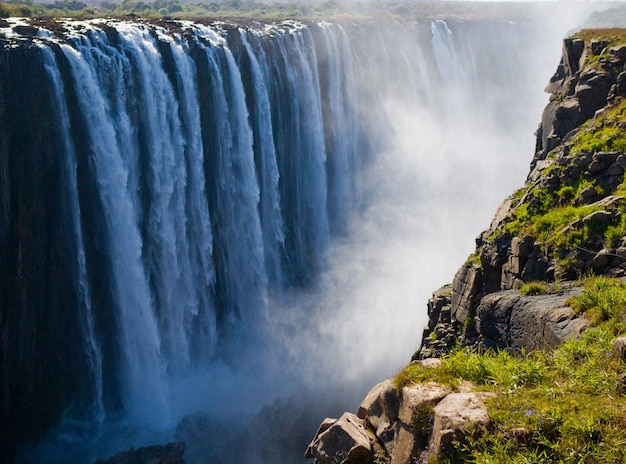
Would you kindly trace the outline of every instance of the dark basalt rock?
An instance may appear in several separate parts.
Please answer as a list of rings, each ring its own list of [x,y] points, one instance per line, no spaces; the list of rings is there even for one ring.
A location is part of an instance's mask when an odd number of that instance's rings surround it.
[[[28,37],[36,37],[38,34],[39,30],[40,29],[36,27],[31,25],[17,25],[13,27],[14,32],[20,35]]]
[[[98,459],[95,464],[184,464],[183,456],[185,451],[185,442],[175,442],[164,445],[157,445],[135,449],[131,449],[117,454],[106,460]]]
[[[537,139],[536,153],[531,168],[536,166],[537,161],[544,159],[549,152],[561,144],[570,132],[575,129],[616,98],[624,94],[626,90],[625,76],[622,77],[626,51],[625,47],[614,47],[606,50],[607,43],[603,41],[592,41],[587,48],[582,39],[564,39],[563,56],[561,62],[545,90],[552,94],[550,102],[544,110],[541,123],[536,133]],[[580,68],[588,55],[597,56],[602,53],[609,56],[600,59],[601,66]]]
[[[441,356],[447,353],[460,342],[466,346],[483,350],[490,349],[503,349],[514,353],[556,346],[570,338],[577,336],[588,327],[588,321],[565,304],[568,299],[580,293],[580,287],[572,286],[557,294],[536,295],[530,296],[520,295],[519,290],[505,290],[491,293],[483,297],[464,324],[459,324],[457,320],[446,324],[439,319],[433,331],[425,327],[421,348],[413,356],[412,360],[421,360],[436,356]]]

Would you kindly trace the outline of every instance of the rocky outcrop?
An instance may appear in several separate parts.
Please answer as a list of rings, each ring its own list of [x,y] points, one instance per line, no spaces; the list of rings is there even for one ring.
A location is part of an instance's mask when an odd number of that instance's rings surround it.
[[[373,387],[361,404],[358,411],[358,417],[364,420],[367,418],[369,425],[388,453],[393,453],[395,430],[394,425],[398,420],[401,397],[395,386],[391,380],[387,380]]]
[[[580,293],[580,289],[577,287],[559,294],[523,296],[516,290],[499,292],[488,295],[482,299],[476,311],[476,315],[473,322],[475,331],[478,335],[478,343],[481,349],[491,348],[508,349],[514,352],[526,351],[554,347],[568,339],[577,336],[589,326],[587,320],[575,313],[573,309],[567,306],[566,301],[571,297]]]
[[[551,100],[544,111],[541,123],[537,133],[537,151],[533,166],[538,161],[545,158],[550,151],[562,143],[568,134],[594,115],[599,110],[617,98],[626,94],[626,73],[622,72],[626,53],[626,45],[610,47],[607,40],[591,40],[587,43],[581,38],[564,39],[562,60],[545,90],[551,94]],[[594,66],[583,66],[588,62],[598,63]]]
[[[454,440],[462,440],[464,434],[471,428],[475,430],[482,428],[486,428],[490,423],[491,419],[485,406],[482,400],[486,394],[482,394],[472,392],[468,393],[454,393],[446,396],[433,410],[433,417],[434,415],[431,443],[431,448],[437,450],[444,450],[449,449],[452,445]]]
[[[106,460],[98,459],[95,464],[184,464],[183,456],[185,451],[185,444],[182,442],[176,442],[165,445],[157,445],[135,449],[131,449],[117,454]]]
[[[305,457],[315,459],[315,463],[322,464],[334,464],[339,461],[349,464],[355,464],[367,461],[372,456],[373,440],[372,433],[365,428],[365,422],[355,415],[346,412],[338,419],[325,419],[320,426],[313,441],[306,450]]]
[[[428,351],[422,359],[425,359],[433,357],[437,358],[446,353],[453,347],[456,342],[458,329],[458,324],[452,324],[451,306],[452,285],[447,285],[436,291],[428,302],[428,313],[429,321],[423,332],[423,339],[428,341]]]
[[[618,228],[626,203],[621,189],[626,165],[626,155],[620,142],[613,143],[624,129],[620,108],[626,92],[626,46],[606,39],[590,39],[583,34],[564,41],[562,59],[546,90],[552,94],[537,132],[537,148],[525,186],[501,204],[489,228],[477,238],[474,258],[460,268],[451,285],[435,292],[428,305],[429,321],[423,332],[422,345],[412,359],[420,359],[442,355],[457,345],[486,349],[530,350],[555,345],[585,329],[588,323],[568,309],[565,300],[577,291],[570,288],[556,295],[523,296],[514,290],[531,281],[574,280],[588,272],[623,277],[626,258],[626,239],[607,241],[604,232],[611,227]],[[537,217],[566,206],[574,208],[589,207],[586,216],[578,216],[550,233],[567,239],[549,239],[534,236],[515,223],[533,214]]]
[[[360,405],[357,417],[347,412],[339,420],[325,419],[306,452],[305,457],[314,458],[316,464],[369,462],[375,459],[392,464],[403,464],[417,461],[421,457],[434,454],[449,447],[455,441],[462,440],[466,432],[487,429],[491,421],[483,400],[487,394],[468,391],[454,392],[448,387],[437,383],[413,384],[397,389],[392,380],[386,380],[373,388]],[[437,359],[420,361],[425,366],[435,366],[440,363]]]
[[[424,337],[421,348],[413,356],[414,360],[424,359],[434,355],[442,355],[460,340],[464,345],[482,349],[504,349],[514,352],[529,351],[555,346],[572,337],[578,336],[588,325],[588,321],[575,312],[566,302],[570,297],[580,294],[580,288],[575,285],[557,294],[535,295],[520,295],[519,290],[508,290],[491,293],[483,297],[462,326],[456,324],[455,328],[439,319],[435,326],[435,332],[446,333],[447,341],[443,346],[437,336],[425,335],[431,333],[428,327],[424,329]],[[450,311],[451,303],[448,299],[447,306],[439,312],[444,314]]]

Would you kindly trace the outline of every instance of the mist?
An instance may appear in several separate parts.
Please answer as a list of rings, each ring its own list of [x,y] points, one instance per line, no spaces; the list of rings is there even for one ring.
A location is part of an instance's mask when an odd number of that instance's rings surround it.
[[[295,425],[313,424],[306,435],[310,441],[324,416],[337,417],[344,411],[356,411],[361,400],[376,383],[390,377],[410,361],[411,355],[419,348],[422,329],[427,322],[426,303],[432,292],[451,281],[456,271],[475,249],[475,238],[488,227],[499,203],[523,185],[535,147],[535,132],[548,96],[542,91],[559,63],[563,38],[574,31],[586,16],[586,7],[578,10],[559,4],[546,16],[547,6],[539,5],[535,22],[526,29],[521,44],[519,31],[503,37],[486,25],[454,29],[455,38],[449,43],[432,45],[441,47],[436,65],[444,79],[438,80],[424,68],[424,43],[417,44],[414,37],[396,31],[381,38],[380,46],[367,48],[372,62],[386,64],[370,75],[365,87],[386,89],[382,108],[363,108],[367,112],[378,111],[383,117],[381,124],[390,131],[389,145],[377,155],[364,172],[362,207],[354,211],[344,236],[334,238],[328,254],[328,265],[314,290],[296,297],[295,307],[276,307],[271,324],[278,343],[287,349],[287,365],[294,369],[295,393],[276,402],[279,421]],[[271,433],[260,433],[266,443],[274,443],[274,454],[290,435],[293,444],[300,438],[292,427],[276,428],[279,439],[272,442]]]
[[[354,209],[344,233],[334,238],[328,252],[327,265],[313,289],[298,292],[271,305],[269,358],[277,362],[270,362],[272,391],[282,391],[274,403],[269,402],[242,435],[249,446],[246,462],[307,462],[299,457],[324,417],[339,417],[343,411],[356,411],[365,394],[377,383],[396,374],[419,348],[422,329],[427,322],[426,303],[433,291],[452,281],[453,275],[475,249],[475,238],[488,226],[499,203],[523,184],[535,149],[535,132],[548,96],[542,91],[560,60],[562,39],[580,24],[587,13],[555,5],[550,17],[545,17],[546,5],[540,5],[535,22],[520,35],[519,30],[504,37],[487,25],[457,27],[449,43],[440,43],[435,65],[443,77],[440,81],[427,66],[428,43],[416,43],[414,32],[382,31],[377,44],[367,43],[367,53],[373,66],[362,91],[382,89],[382,106],[361,108],[362,114],[378,113],[376,120],[386,131],[386,144],[364,169],[360,207]]]

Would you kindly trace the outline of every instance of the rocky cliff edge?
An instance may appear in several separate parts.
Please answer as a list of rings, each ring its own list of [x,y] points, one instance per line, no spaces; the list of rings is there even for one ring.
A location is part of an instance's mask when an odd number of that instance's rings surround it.
[[[537,132],[536,150],[525,185],[500,205],[489,228],[476,239],[476,251],[457,272],[452,283],[436,292],[428,303],[429,322],[423,333],[422,346],[413,359],[421,359],[444,354],[457,345],[481,348],[534,349],[556,345],[571,336],[580,333],[587,325],[565,303],[576,289],[576,279],[590,273],[623,277],[626,258],[626,212],[624,173],[626,166],[626,33],[622,30],[584,31],[563,41],[563,58],[545,90],[551,94]],[[515,291],[532,281],[559,282],[559,291],[552,295],[524,296]]]

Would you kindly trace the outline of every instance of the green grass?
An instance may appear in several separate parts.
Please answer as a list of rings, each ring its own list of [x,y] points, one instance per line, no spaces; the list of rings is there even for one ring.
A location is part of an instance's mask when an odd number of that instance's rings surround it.
[[[601,151],[626,151],[626,138],[623,129],[612,125],[601,127],[593,131],[585,131],[580,134],[576,141],[575,152],[582,152],[593,153]]]
[[[578,339],[568,341],[553,350],[537,351],[516,357],[504,352],[479,352],[460,349],[443,358],[441,367],[426,369],[413,364],[394,377],[397,388],[415,382],[435,381],[458,389],[462,381],[471,381],[477,389],[495,392],[496,396],[486,401],[493,423],[488,430],[474,430],[465,437],[454,442],[452,448],[438,451],[423,461],[431,463],[626,463],[626,399],[618,390],[618,378],[626,369],[625,362],[612,357],[612,339],[626,333],[626,283],[615,278],[590,276],[581,280],[583,292],[567,302],[578,312],[584,313],[591,325]],[[551,163],[541,174],[544,180],[557,175],[559,182],[536,182],[517,191],[510,198],[514,206],[503,229],[492,233],[491,240],[503,231],[513,236],[532,236],[550,258],[562,268],[578,267],[576,251],[586,249],[597,251],[604,246],[616,247],[626,234],[626,205],[617,203],[607,208],[616,214],[614,221],[581,221],[594,211],[605,210],[606,206],[583,204],[581,193],[590,187],[594,187],[597,199],[612,195],[626,197],[626,181],[617,187],[609,188],[590,175],[568,180],[565,169],[580,170],[579,154],[603,151],[626,152],[626,100],[584,124],[572,138],[547,156]],[[577,35],[588,43],[591,38],[606,40],[610,46],[626,43],[626,30],[611,29],[602,31],[582,31]],[[561,291],[559,286],[541,282],[529,282],[520,289],[520,294],[531,295]],[[605,66],[607,62],[603,56],[593,57],[593,66]]]
[[[623,43],[626,43],[626,29],[620,28],[599,28],[597,29],[584,29],[577,33],[572,37],[581,39],[588,43],[592,40],[606,40],[609,47]]]
[[[592,325],[602,326],[616,335],[620,333],[626,332],[626,282],[617,279],[604,276],[591,276],[583,279],[583,293],[579,296],[570,298],[567,303],[579,312],[584,312]]]
[[[478,251],[469,256],[466,260],[465,264],[468,265],[474,264],[479,265],[481,265],[481,261],[480,254]]]
[[[520,289],[520,295],[536,295],[558,293],[562,292],[562,287],[560,282],[550,282],[550,283],[543,281],[532,281],[524,284]]]
[[[497,396],[486,401],[493,423],[488,431],[477,430],[462,440],[455,441],[451,449],[442,450],[428,459],[430,463],[470,462],[475,463],[615,463],[626,462],[626,399],[617,394],[617,378],[625,365],[611,356],[612,330],[598,327],[588,329],[579,340],[568,341],[553,351],[537,351],[517,358],[503,351],[482,353],[459,350],[444,358],[442,367],[428,369],[414,364],[408,366],[396,376],[395,381],[398,387],[414,382],[437,381],[447,385],[458,386],[461,380],[472,381],[479,389],[495,392]]]
[[[496,396],[485,401],[492,420],[489,430],[472,430],[464,439],[455,441],[452,447],[429,456],[428,463],[626,463],[626,397],[620,396],[618,389],[618,377],[626,368],[624,361],[612,357],[612,339],[626,332],[626,283],[614,278],[590,276],[582,280],[583,290],[580,296],[569,299],[569,304],[589,318],[593,327],[585,331],[579,339],[571,339],[553,350],[539,351],[513,356],[503,351],[476,352],[458,349],[442,359],[442,366],[434,368],[425,368],[412,363],[396,375],[394,381],[397,388],[416,382],[436,381],[457,390],[462,380],[473,382],[477,389],[495,392]]]
[[[426,368],[417,363],[413,363],[408,365],[396,374],[393,380],[395,387],[400,391],[404,386],[417,383],[437,382],[450,388],[455,391],[458,391],[460,379],[453,374],[440,368]]]
[[[621,214],[617,223],[608,227],[605,232],[605,236],[607,245],[612,248],[618,245],[622,238],[626,236],[626,215],[623,215],[624,211],[619,211],[623,214]]]
[[[554,152],[547,157],[553,162],[541,172],[541,176],[545,179],[554,175],[559,176],[560,182],[535,183],[519,190],[511,197],[515,205],[501,230],[513,236],[531,235],[543,247],[543,251],[557,266],[560,271],[579,270],[580,266],[574,251],[581,249],[599,251],[603,246],[615,247],[626,234],[625,204],[612,206],[611,210],[618,213],[613,221],[598,223],[582,223],[581,219],[595,211],[606,208],[602,206],[584,204],[581,200],[582,192],[592,187],[597,198],[613,195],[626,197],[626,182],[610,189],[597,179],[582,175],[575,179],[570,179],[561,174],[568,166],[575,167],[580,163],[577,158],[579,154],[606,151],[626,152],[626,131],[623,127],[626,123],[626,100],[608,109],[602,115],[583,124],[577,134],[567,143],[568,148],[558,160]],[[499,234],[496,230],[490,238],[492,239]]]
[[[541,210],[533,209],[527,202],[518,207],[512,216],[512,221],[504,226],[504,231],[514,236],[521,236],[528,235],[534,237],[537,242],[542,245],[544,253],[555,261],[561,269],[565,269],[576,266],[576,262],[570,260],[572,251],[579,249],[601,249],[603,243],[613,244],[619,241],[626,233],[626,221],[620,217],[611,222],[598,223],[594,222],[583,223],[582,219],[594,212],[603,209],[601,206],[587,205],[574,206],[576,205],[556,206]]]
[[[597,196],[604,196],[606,191],[603,187],[596,185],[595,181],[581,177],[572,183],[560,186],[558,190],[553,192],[545,188],[532,187],[527,190],[527,200],[516,207],[512,213],[509,221],[504,227],[505,232],[514,235],[531,234],[541,241],[546,242],[558,231],[572,222],[582,218],[588,214],[601,208],[587,205],[575,206],[571,203],[579,196],[583,190],[591,186],[595,188]]]
[[[626,135],[622,125],[626,120],[626,102],[622,101],[613,107],[607,108],[603,114],[598,117],[589,120],[583,124],[577,134],[572,138],[571,142],[570,155],[575,155],[582,152],[593,153],[600,151],[626,151]],[[626,36],[624,40],[626,43]]]

